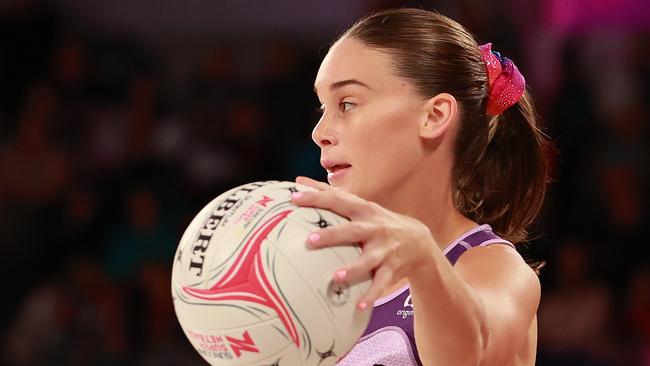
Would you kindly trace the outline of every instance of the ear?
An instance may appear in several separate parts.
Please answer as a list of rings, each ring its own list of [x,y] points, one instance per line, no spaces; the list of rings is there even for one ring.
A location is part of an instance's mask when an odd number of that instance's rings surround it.
[[[425,118],[421,124],[419,133],[422,138],[429,139],[433,139],[443,135],[457,118],[458,112],[458,107],[456,99],[451,94],[445,93],[440,93],[426,101],[424,106],[426,115]]]

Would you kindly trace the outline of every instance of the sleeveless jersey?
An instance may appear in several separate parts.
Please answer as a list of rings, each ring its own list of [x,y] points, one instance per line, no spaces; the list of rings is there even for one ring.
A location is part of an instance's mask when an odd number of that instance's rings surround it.
[[[408,284],[392,294],[378,300],[374,303],[370,321],[368,327],[353,349],[339,361],[336,366],[422,366],[418,354],[414,336],[413,307]],[[489,225],[481,225],[463,234],[447,247],[443,252],[453,266],[463,252],[473,247],[484,246],[497,243],[506,244],[514,247],[511,243],[497,236]]]

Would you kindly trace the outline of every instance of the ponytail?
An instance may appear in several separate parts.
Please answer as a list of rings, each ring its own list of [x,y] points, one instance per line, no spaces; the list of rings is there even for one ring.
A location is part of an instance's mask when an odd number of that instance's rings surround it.
[[[545,195],[550,170],[549,155],[552,149],[547,137],[539,128],[533,102],[528,92],[524,92],[518,102],[497,116],[486,117],[487,133],[483,136],[470,136],[461,129],[457,142],[457,163],[454,170],[455,194],[455,203],[462,213],[474,221],[491,225],[496,233],[514,243],[524,241],[527,236],[526,227],[531,224],[541,208]],[[475,152],[481,146],[485,146],[483,153]],[[466,149],[468,143],[475,144],[473,148]]]

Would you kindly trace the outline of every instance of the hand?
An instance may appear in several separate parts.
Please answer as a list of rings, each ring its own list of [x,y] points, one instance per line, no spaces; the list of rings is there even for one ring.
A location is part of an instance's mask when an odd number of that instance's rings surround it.
[[[296,182],[316,189],[315,191],[294,193],[291,200],[295,205],[328,209],[351,220],[350,222],[335,226],[317,230],[310,234],[307,244],[313,249],[355,243],[361,244],[362,253],[355,261],[336,271],[333,279],[340,282],[345,280],[352,281],[359,279],[368,273],[374,273],[372,283],[368,291],[358,300],[357,307],[362,310],[379,298],[386,287],[415,273],[418,268],[434,265],[433,249],[437,247],[428,228],[418,220],[389,210],[373,202],[367,201],[351,193],[335,189],[327,184],[304,177],[297,177]]]

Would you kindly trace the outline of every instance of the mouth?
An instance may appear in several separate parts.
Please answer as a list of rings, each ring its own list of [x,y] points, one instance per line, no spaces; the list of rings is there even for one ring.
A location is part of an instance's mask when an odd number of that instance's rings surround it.
[[[336,164],[334,165],[333,165],[325,167],[328,173],[329,174],[333,174],[343,169],[345,169],[351,167],[351,165],[349,164]]]
[[[343,162],[338,162],[326,161],[323,165],[327,172],[327,179],[329,183],[333,186],[335,186],[342,183],[342,181],[349,171],[350,171],[351,165]]]
[[[328,182],[332,185],[336,185],[341,183],[344,178],[351,169],[352,165],[342,160],[336,160],[322,157],[321,161],[321,165],[327,172],[327,178]]]

